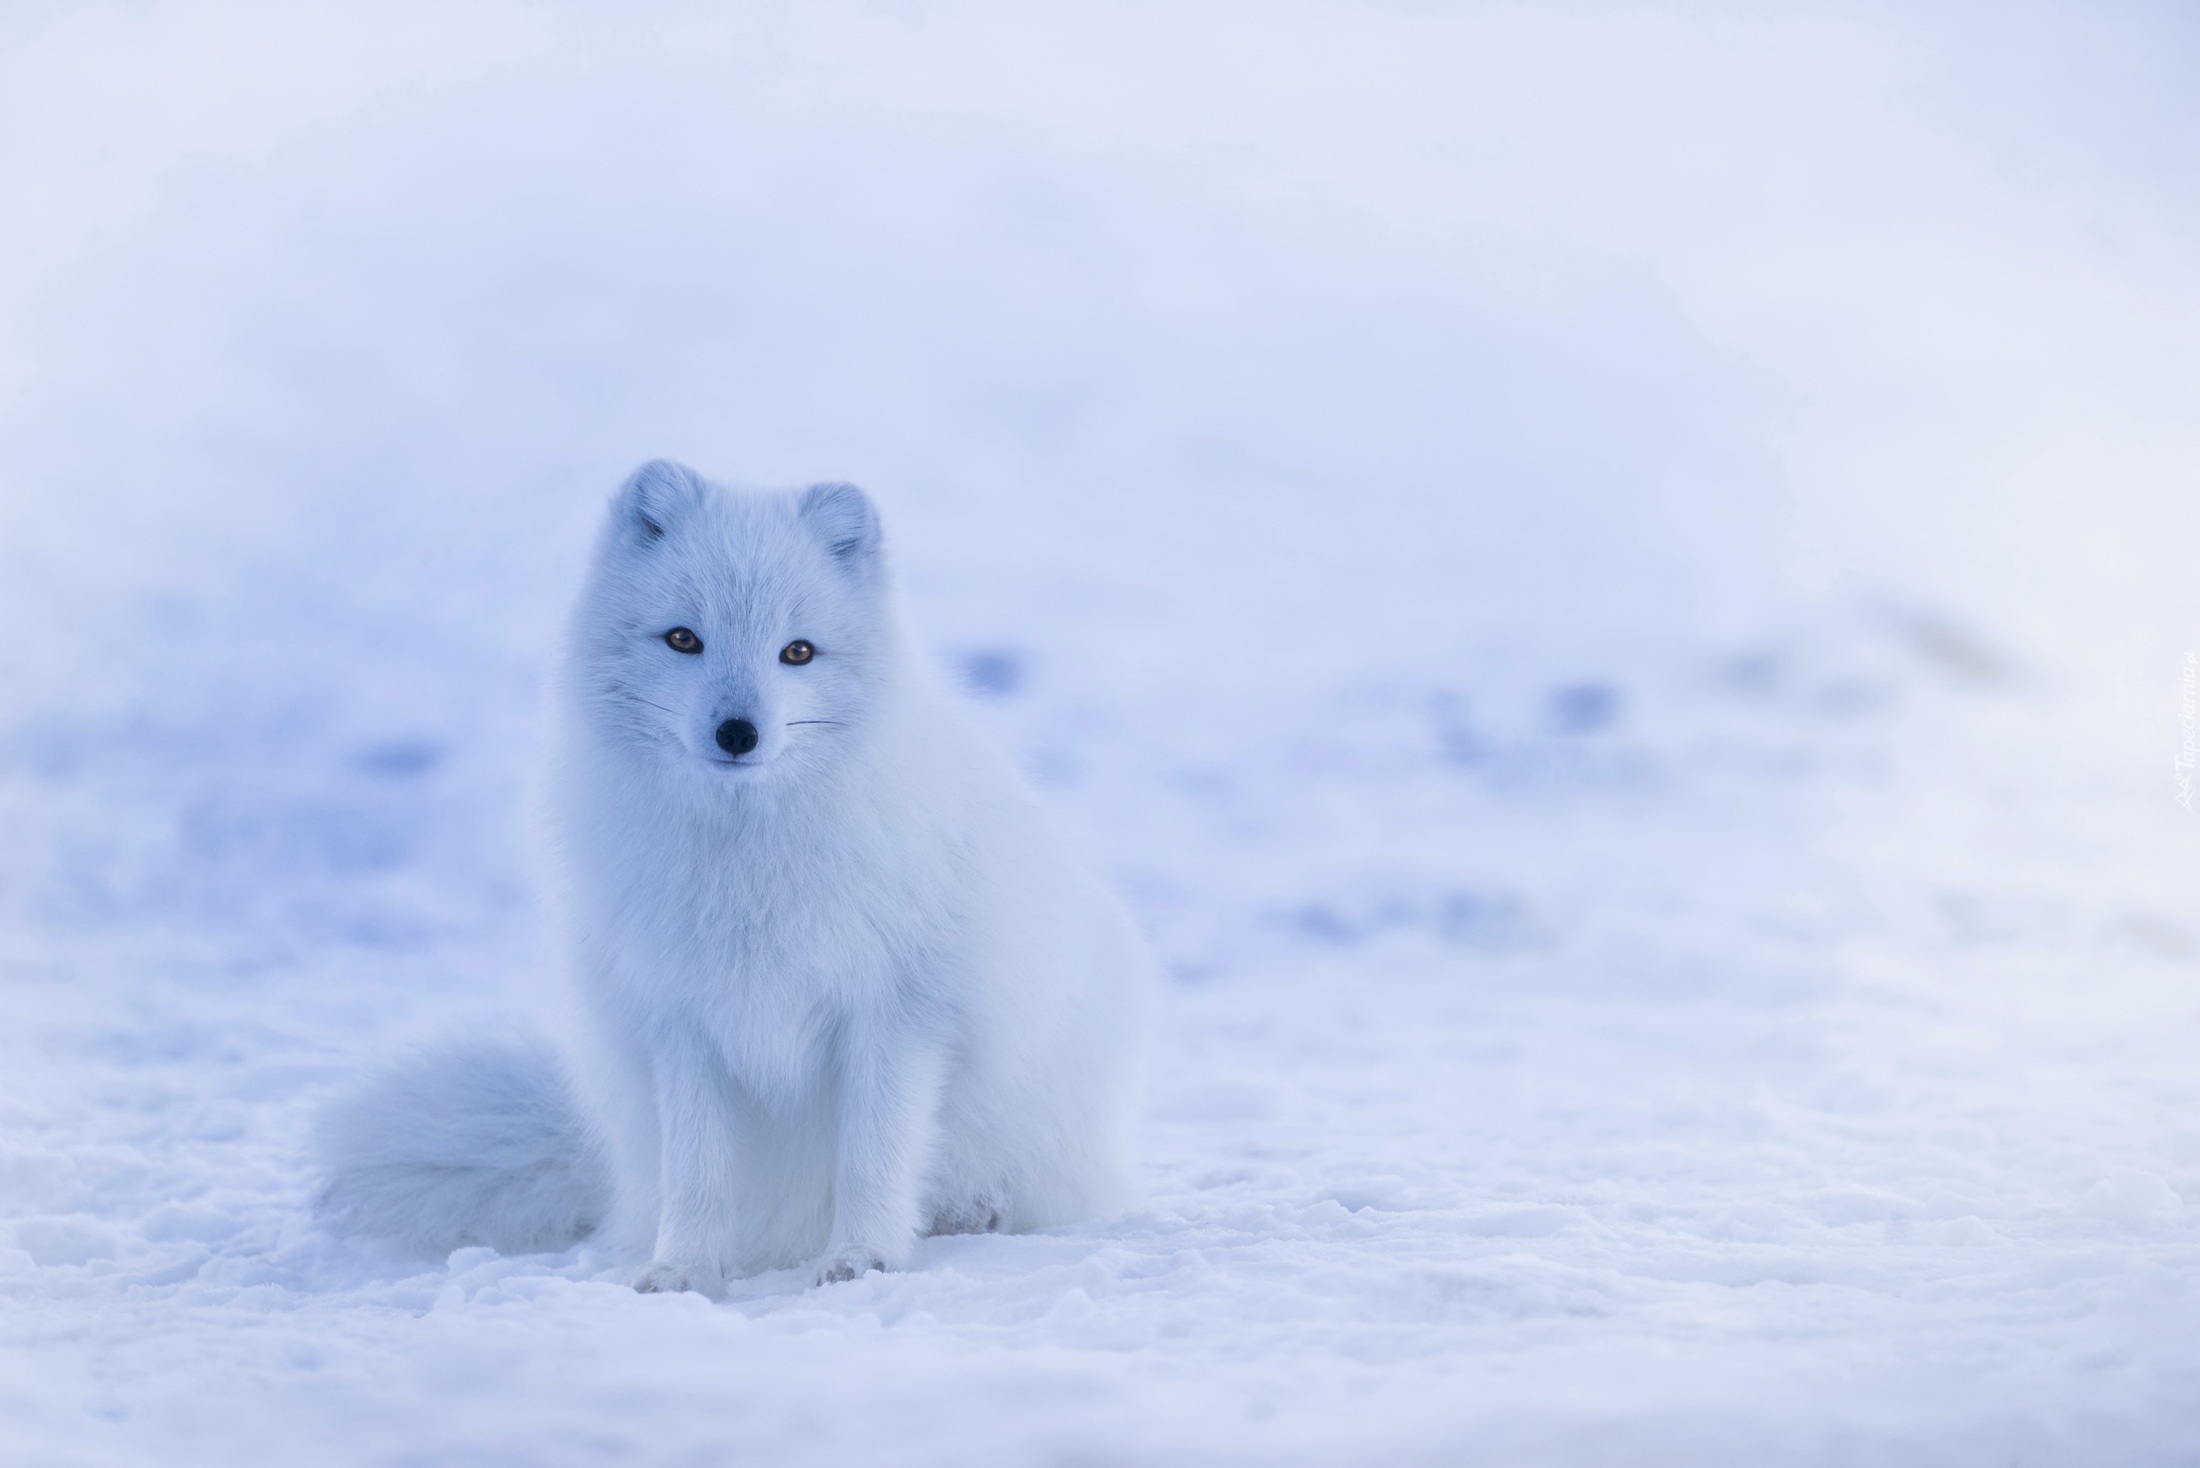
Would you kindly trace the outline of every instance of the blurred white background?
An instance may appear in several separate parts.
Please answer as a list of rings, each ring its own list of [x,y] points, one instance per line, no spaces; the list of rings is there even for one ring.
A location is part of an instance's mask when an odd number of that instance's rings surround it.
[[[1259,674],[1511,648],[1610,662],[1657,643],[1754,633],[1801,597],[1878,596],[1931,603],[2021,655],[2061,661],[2118,650],[2157,698],[2191,635],[2164,591],[2190,582],[2195,378],[2193,19],[2178,6],[1201,6],[31,7],[11,9],[4,55],[6,261],[0,319],[11,581],[71,610],[167,592],[214,604],[265,559],[313,563],[314,591],[338,604],[396,599],[421,618],[534,624],[562,581],[542,568],[631,461],[675,453],[732,478],[856,477],[897,505],[911,582],[949,620],[998,621],[1011,584],[1136,607],[1142,677]]]

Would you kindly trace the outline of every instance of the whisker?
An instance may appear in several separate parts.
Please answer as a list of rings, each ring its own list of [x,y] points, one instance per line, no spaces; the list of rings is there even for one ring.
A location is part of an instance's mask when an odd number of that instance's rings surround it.
[[[824,719],[807,719],[801,720],[787,721],[787,727],[798,725],[825,725],[840,726],[843,721]]]
[[[679,711],[641,696],[625,683],[615,681],[608,684],[604,691],[614,697],[648,706],[678,717]]]

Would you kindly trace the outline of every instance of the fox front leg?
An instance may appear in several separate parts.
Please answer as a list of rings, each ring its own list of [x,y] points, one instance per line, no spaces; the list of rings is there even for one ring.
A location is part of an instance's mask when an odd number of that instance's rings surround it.
[[[921,1230],[919,1193],[936,1134],[946,1064],[938,1048],[899,1037],[900,1043],[852,1045],[844,1057],[839,1099],[840,1120],[831,1240],[814,1273],[817,1284],[850,1280],[874,1269],[896,1269],[906,1263]]]
[[[724,1244],[730,1236],[736,1199],[734,1105],[722,1064],[698,1039],[666,1044],[654,1058],[653,1076],[660,1146],[658,1226],[651,1261],[631,1280],[635,1289],[645,1293],[691,1290],[717,1299],[725,1289]]]

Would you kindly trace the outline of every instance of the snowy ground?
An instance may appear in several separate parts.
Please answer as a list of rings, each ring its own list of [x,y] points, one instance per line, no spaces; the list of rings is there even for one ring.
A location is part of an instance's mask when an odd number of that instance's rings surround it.
[[[2194,25],[2173,8],[1587,6],[662,9],[619,20],[553,7],[29,8],[0,28],[0,1262],[0,1460],[26,1464],[2175,1464],[2200,1458],[2200,825],[2176,800],[2182,677],[2200,638],[2200,231]],[[1167,969],[1138,1211],[1043,1237],[932,1240],[913,1271],[813,1291],[765,1277],[719,1305],[626,1291],[590,1256],[409,1262],[315,1227],[301,1142],[317,1099],[407,1038],[526,1020],[548,981],[526,812],[542,675],[594,514],[625,469],[666,453],[728,478],[856,478],[879,495],[919,627],[1135,907]]]

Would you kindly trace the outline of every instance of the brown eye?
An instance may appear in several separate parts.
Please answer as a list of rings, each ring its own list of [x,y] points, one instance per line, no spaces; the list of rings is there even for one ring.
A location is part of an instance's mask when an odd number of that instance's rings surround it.
[[[806,664],[812,660],[815,655],[815,650],[812,644],[805,640],[797,639],[783,648],[780,654],[780,661],[786,665],[798,666]]]
[[[694,632],[684,627],[676,627],[664,634],[664,641],[675,651],[689,655],[699,654],[703,649],[702,641]]]

